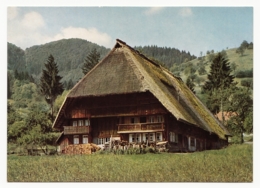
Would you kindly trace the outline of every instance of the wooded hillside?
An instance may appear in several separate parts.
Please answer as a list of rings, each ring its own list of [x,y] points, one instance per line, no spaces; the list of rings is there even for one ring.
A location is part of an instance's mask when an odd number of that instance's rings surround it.
[[[111,50],[85,40],[79,39],[65,39],[57,41],[51,42],[43,45],[39,45],[28,48],[24,51],[18,47],[15,48],[15,45],[8,43],[8,69],[13,71],[17,68],[18,71],[27,71],[31,75],[37,80],[38,80],[44,67],[44,63],[46,63],[48,57],[51,53],[53,55],[58,66],[60,74],[63,78],[62,82],[63,81],[69,81],[70,79],[75,83],[82,78],[83,74],[81,68],[87,55],[92,49],[96,48],[100,54],[102,59],[107,53]],[[22,65],[23,69],[19,69]],[[19,61],[16,60],[19,59]]]
[[[82,78],[83,74],[81,69],[88,54],[95,48],[100,55],[100,59],[103,59],[106,54],[111,50],[85,40],[79,39],[61,39],[63,40],[56,41],[41,45],[36,45],[29,48],[25,49],[25,51],[11,43],[8,43],[8,70],[15,70],[27,72],[31,75],[37,80],[38,80],[46,62],[49,55],[52,54],[58,66],[60,74],[63,77],[62,82],[71,80],[75,83]],[[174,48],[160,47],[154,46],[134,47],[138,50],[145,55],[165,64],[166,67],[169,68],[174,64],[183,63],[196,58],[196,56],[192,55],[188,52],[178,50]]]

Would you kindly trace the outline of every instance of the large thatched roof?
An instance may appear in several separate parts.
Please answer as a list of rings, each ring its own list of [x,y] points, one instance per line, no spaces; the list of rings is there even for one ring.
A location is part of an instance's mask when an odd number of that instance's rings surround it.
[[[126,43],[118,39],[114,47],[106,57],[100,62],[74,86],[65,100],[54,122],[53,127],[58,127],[58,125],[62,120],[64,110],[69,102],[73,99],[81,97],[100,96],[115,94],[120,94],[142,92],[151,92],[172,115],[176,117],[177,120],[199,127],[209,132],[214,133],[225,140],[225,135],[229,135],[228,131],[227,131],[213,115],[202,103],[189,89],[180,78],[173,75],[167,70],[146,57],[126,44]]]

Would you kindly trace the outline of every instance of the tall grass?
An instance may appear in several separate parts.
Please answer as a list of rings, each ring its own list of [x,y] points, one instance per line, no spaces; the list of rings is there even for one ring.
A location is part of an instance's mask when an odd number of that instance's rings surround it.
[[[7,167],[7,180],[10,182],[95,182],[253,182],[253,170],[252,145],[235,145],[221,150],[215,150],[191,153],[184,153],[178,154],[170,153],[150,154],[117,155],[108,153],[102,154],[80,155],[46,156],[8,156]]]

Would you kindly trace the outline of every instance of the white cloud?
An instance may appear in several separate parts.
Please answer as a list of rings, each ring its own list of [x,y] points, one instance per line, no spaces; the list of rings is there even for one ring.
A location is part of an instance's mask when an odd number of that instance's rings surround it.
[[[47,30],[46,26],[45,21],[41,14],[37,12],[31,12],[27,13],[22,17],[17,15],[17,8],[8,8],[7,37],[7,41],[14,44],[19,47],[23,49],[30,47],[34,45],[38,45],[62,39],[75,38],[79,38],[84,39],[89,41],[106,47],[111,48],[113,44],[112,42],[112,38],[107,34],[99,31],[95,28],[91,28],[69,27],[63,28],[55,34],[51,34],[47,35],[45,31]]]
[[[187,17],[192,15],[193,13],[191,9],[192,8],[181,8],[179,12],[179,16],[180,15],[184,17]]]
[[[72,38],[79,38],[87,40],[91,42],[96,43],[103,46],[111,48],[112,46],[112,39],[108,34],[100,32],[95,28],[82,28],[70,27],[66,27],[68,28],[63,28],[60,33],[54,36],[53,38],[54,42],[56,40]]]
[[[35,12],[30,12],[26,14],[23,16],[13,16],[17,14],[17,9],[7,9],[10,10],[10,18],[8,18],[7,27],[7,41],[16,45],[24,49],[33,45],[39,44],[43,43],[39,43],[46,38],[41,32],[45,25],[45,22],[43,18],[39,13]],[[12,12],[16,12],[16,13],[11,13]]]
[[[35,12],[32,12],[25,14],[21,22],[22,26],[23,26],[28,29],[31,30],[36,30],[41,28],[44,27],[45,23],[43,18],[39,13]]]
[[[8,7],[7,10],[7,16],[8,20],[12,20],[16,18],[18,14],[18,10],[20,10],[16,7]]]
[[[163,7],[152,7],[147,10],[145,12],[146,15],[151,15],[156,14],[163,10]]]

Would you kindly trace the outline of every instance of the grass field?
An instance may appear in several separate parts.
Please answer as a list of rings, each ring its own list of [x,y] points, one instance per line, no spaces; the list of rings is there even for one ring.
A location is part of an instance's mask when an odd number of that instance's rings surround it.
[[[69,156],[64,155],[58,156],[19,156],[9,155],[7,159],[7,181],[10,182],[253,182],[253,149],[252,145],[245,145],[233,145],[221,150],[215,150],[191,153],[164,153],[154,154],[150,153],[144,154],[126,155],[104,154],[80,155]]]

